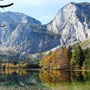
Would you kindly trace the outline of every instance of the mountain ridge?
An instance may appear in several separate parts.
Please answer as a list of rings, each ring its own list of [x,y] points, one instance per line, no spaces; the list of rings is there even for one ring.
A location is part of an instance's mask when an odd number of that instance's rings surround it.
[[[42,26],[41,22],[31,17],[26,15],[26,14],[14,12],[8,12],[0,13],[0,20],[1,24],[7,24],[7,27],[5,28],[0,28],[0,41],[2,42],[1,46],[3,46],[7,48],[11,48],[16,51],[18,51],[21,53],[25,52],[28,53],[32,54],[37,53],[41,53],[52,49],[58,46],[63,46],[67,45],[72,44],[78,41],[78,42],[82,42],[90,37],[90,14],[89,16],[90,8],[90,3],[76,3],[72,2],[70,3],[69,3],[59,10],[57,14],[54,19],[50,23],[43,25]]]
[[[70,44],[76,41],[83,41],[89,37],[90,37],[90,24],[89,20],[90,22],[90,17],[89,12],[90,12],[89,8],[90,10],[90,5],[88,5],[88,8],[86,3],[85,3],[86,5],[83,5],[84,3],[70,3],[66,5],[61,9],[59,10],[56,16],[52,22],[47,25],[47,28],[50,32],[51,30],[56,33],[60,33],[61,37],[62,35],[60,42],[62,46],[68,44]],[[82,5],[83,7],[85,7],[81,9]],[[85,17],[86,16],[88,17]]]
[[[11,22],[11,21],[14,21],[14,22],[19,22],[20,24],[21,22],[23,23],[29,23],[29,24],[38,24],[38,25],[41,25],[41,22],[35,19],[36,19],[23,13],[20,13],[20,12],[11,12],[12,11],[2,12],[0,13],[0,17],[3,18],[4,20],[0,19],[0,22],[4,21],[9,22],[9,21]],[[24,21],[24,19],[29,19],[29,20],[25,20],[29,22],[22,22],[22,21]],[[32,22],[32,21],[34,21]],[[30,20],[31,19],[31,20]]]

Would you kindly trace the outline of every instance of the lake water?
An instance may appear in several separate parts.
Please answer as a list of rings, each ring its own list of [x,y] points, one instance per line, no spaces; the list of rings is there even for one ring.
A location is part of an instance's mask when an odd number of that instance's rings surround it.
[[[18,70],[8,69],[10,70],[6,69],[8,70],[0,70],[0,90],[90,90],[90,73],[88,70],[87,72],[83,71],[73,71],[75,72],[67,71],[51,70],[52,71],[42,70],[41,71],[39,70],[40,71],[34,70],[20,70],[16,69]]]

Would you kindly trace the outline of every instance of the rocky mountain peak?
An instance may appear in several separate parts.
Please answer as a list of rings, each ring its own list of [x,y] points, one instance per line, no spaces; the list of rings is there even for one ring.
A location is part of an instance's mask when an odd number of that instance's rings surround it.
[[[66,5],[61,9],[59,10],[56,16],[52,22],[47,25],[47,29],[50,31],[52,31],[56,33],[59,33],[61,37],[60,41],[61,45],[71,44],[72,43],[76,41],[82,41],[89,37],[90,37],[90,13],[89,15],[90,11],[90,7],[89,3],[74,3],[72,2]]]
[[[68,20],[72,17],[76,17],[75,14],[76,8],[75,3],[71,3],[73,2],[70,3],[66,5],[58,11],[53,21],[51,22],[53,23],[49,23],[47,26],[48,30],[52,30],[56,33],[59,33],[63,28]]]

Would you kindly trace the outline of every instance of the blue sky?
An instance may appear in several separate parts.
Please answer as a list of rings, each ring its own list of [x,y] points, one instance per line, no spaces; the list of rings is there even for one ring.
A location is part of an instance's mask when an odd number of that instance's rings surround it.
[[[42,24],[44,24],[48,23],[52,20],[53,20],[58,10],[60,9],[65,5],[70,2],[74,2],[78,3],[83,2],[90,2],[90,0],[6,0],[4,1],[0,1],[1,4],[7,4],[11,2],[12,2],[15,4],[11,7],[7,8],[4,10],[0,9],[0,11],[5,12],[3,11],[8,11],[21,12],[26,14],[32,17],[33,17],[38,20],[42,22]]]

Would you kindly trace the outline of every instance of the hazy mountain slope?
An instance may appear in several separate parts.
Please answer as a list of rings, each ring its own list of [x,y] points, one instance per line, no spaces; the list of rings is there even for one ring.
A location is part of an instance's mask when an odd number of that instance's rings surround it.
[[[19,23],[23,23],[26,24],[24,23],[32,24],[36,24],[40,25],[41,23],[41,22],[37,20],[32,17],[28,16],[27,15],[23,13],[13,12],[7,11],[9,12],[6,12],[0,13],[0,23],[6,23],[4,22],[9,23],[11,22],[15,23],[14,22]]]
[[[25,29],[28,27],[24,26],[26,27],[22,26],[24,27],[21,26],[21,28],[24,28],[22,29],[19,28],[20,32],[18,32],[18,29],[15,30],[9,38],[6,43],[3,44],[8,47],[9,46],[16,50],[20,50],[18,51],[23,52],[34,53],[46,51],[51,49],[51,48],[55,47],[60,44],[59,39],[60,41],[60,36],[57,34],[51,33],[47,31],[42,31],[42,29],[40,33],[40,29],[38,32],[37,29],[38,31],[37,27],[33,27],[36,29],[32,29],[32,26],[29,27],[29,29]],[[33,31],[30,31],[31,30]]]
[[[43,26],[40,24],[42,23],[33,18],[21,13],[9,12],[3,12],[5,13],[1,13],[0,16],[0,20],[3,25],[3,23],[8,25],[7,26],[6,28],[0,28],[0,40],[2,43],[1,45],[6,47],[9,48],[10,48],[16,51],[30,53],[36,53],[46,51],[51,49],[59,45],[60,44],[59,39],[60,41],[60,36],[57,34],[51,33],[51,32],[46,30],[46,26],[43,25]]]

